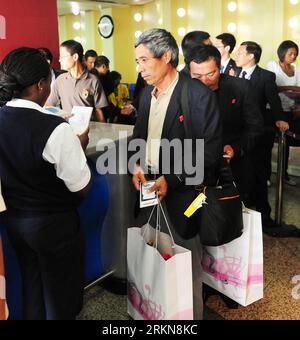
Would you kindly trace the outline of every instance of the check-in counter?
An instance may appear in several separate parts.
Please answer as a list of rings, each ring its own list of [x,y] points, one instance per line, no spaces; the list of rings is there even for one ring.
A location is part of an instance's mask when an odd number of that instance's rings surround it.
[[[86,151],[87,159],[93,175],[93,183],[91,191],[81,205],[79,210],[86,241],[86,269],[85,274],[87,287],[110,275],[118,279],[126,280],[126,243],[127,227],[133,223],[133,214],[136,195],[131,183],[130,177],[126,174],[127,162],[127,156],[126,151],[128,139],[124,138],[126,133],[129,139],[133,130],[132,126],[105,124],[90,122],[90,141]],[[22,319],[21,275],[16,257],[8,239],[0,215],[0,230],[2,237],[6,275],[7,300],[10,313],[10,319]],[[117,158],[117,169],[123,170],[124,175],[114,174],[100,175],[97,171],[97,162],[107,149],[115,147]],[[120,140],[120,131],[123,135]],[[102,141],[100,146],[99,141]]]

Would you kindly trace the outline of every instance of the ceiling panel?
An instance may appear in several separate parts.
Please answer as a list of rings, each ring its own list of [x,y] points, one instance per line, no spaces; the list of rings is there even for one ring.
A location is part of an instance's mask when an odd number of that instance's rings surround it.
[[[79,9],[83,11],[94,10],[98,10],[102,8],[105,8],[113,6],[119,6],[138,5],[142,5],[154,1],[152,0],[108,0],[104,1],[98,0],[79,0],[75,1],[61,0],[57,0],[58,8],[58,13],[59,15],[63,15],[72,13],[72,8],[77,5],[78,5]]]

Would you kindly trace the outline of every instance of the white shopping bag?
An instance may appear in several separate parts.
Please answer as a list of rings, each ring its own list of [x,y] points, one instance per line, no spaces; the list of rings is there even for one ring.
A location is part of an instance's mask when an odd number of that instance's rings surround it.
[[[262,232],[261,213],[252,210],[246,209],[243,213],[244,230],[242,236],[227,244],[216,247],[205,247],[202,261],[203,275],[203,282],[237,302],[243,306],[247,306],[252,303],[263,298],[263,245]]]
[[[193,297],[192,272],[191,251],[174,244],[172,237],[153,228],[148,223],[141,228],[128,228],[127,255],[128,304],[128,312],[133,319],[138,320],[193,320]],[[167,262],[162,255],[166,255],[172,256]]]

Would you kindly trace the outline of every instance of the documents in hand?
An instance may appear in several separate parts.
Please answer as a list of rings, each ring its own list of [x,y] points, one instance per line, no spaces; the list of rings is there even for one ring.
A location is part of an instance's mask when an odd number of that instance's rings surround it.
[[[90,120],[92,115],[93,109],[92,107],[74,106],[71,113],[73,116],[68,119],[68,121],[73,130],[76,135],[80,135],[88,129]],[[57,107],[45,107],[45,109],[48,113],[53,114],[59,116],[63,118],[67,117],[69,114],[65,111],[64,111]]]
[[[93,111],[93,107],[88,107],[74,106],[71,113],[74,115],[69,119],[69,123],[71,126],[73,130],[76,135],[80,135],[88,129],[90,121]]]
[[[155,185],[155,181],[148,181],[146,185],[140,184],[140,208],[145,208],[151,206],[157,205],[159,202],[157,192],[148,193],[150,192],[148,191]]]

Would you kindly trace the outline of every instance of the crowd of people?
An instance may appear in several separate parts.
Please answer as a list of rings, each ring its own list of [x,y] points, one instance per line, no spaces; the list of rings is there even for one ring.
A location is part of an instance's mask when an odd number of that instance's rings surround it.
[[[234,60],[231,55],[237,45],[233,34],[223,33],[212,39],[207,32],[195,31],[188,33],[181,42],[186,67],[178,73],[179,48],[172,34],[162,29],[152,29],[143,33],[136,41],[135,51],[139,72],[135,96],[131,99],[127,86],[121,84],[122,74],[110,70],[108,58],[89,49],[85,54],[81,44],[73,40],[64,41],[60,47],[60,62],[62,70],[55,70],[51,67],[53,56],[47,48],[19,48],[8,54],[0,66],[0,174],[7,211],[4,215],[4,222],[20,263],[23,281],[24,319],[74,319],[81,309],[83,293],[83,242],[77,208],[91,187],[91,175],[84,152],[88,142],[88,130],[82,136],[75,136],[67,122],[61,118],[45,113],[43,106],[54,106],[70,113],[74,105],[92,107],[94,121],[135,125],[132,139],[143,139],[148,145],[144,165],[154,176],[155,184],[151,190],[157,191],[170,216],[174,210],[172,203],[179,198],[185,183],[185,174],[172,173],[176,159],[170,159],[171,173],[165,173],[161,165],[160,143],[152,144],[153,140],[185,140],[185,129],[182,123],[181,94],[184,82],[189,82],[188,98],[191,112],[192,139],[204,139],[204,185],[216,185],[219,164],[225,156],[231,168],[235,182],[246,206],[253,207],[262,214],[263,232],[276,237],[300,237],[300,230],[284,226],[277,226],[271,216],[271,209],[268,199],[268,185],[270,181],[272,151],[276,133],[299,128],[300,94],[300,74],[294,65],[299,53],[298,45],[291,41],[285,41],[278,47],[278,60],[268,63],[268,70],[259,66],[262,53],[261,45],[253,41],[242,42],[238,48]],[[188,225],[171,226],[176,243],[192,251],[194,309],[194,319],[202,319],[203,307],[201,272],[201,240],[198,235],[186,236]],[[136,164],[132,180],[136,190],[148,179],[142,164]],[[285,182],[290,185],[297,185],[288,174],[288,156],[285,165]],[[287,151],[294,142],[288,138]]]

